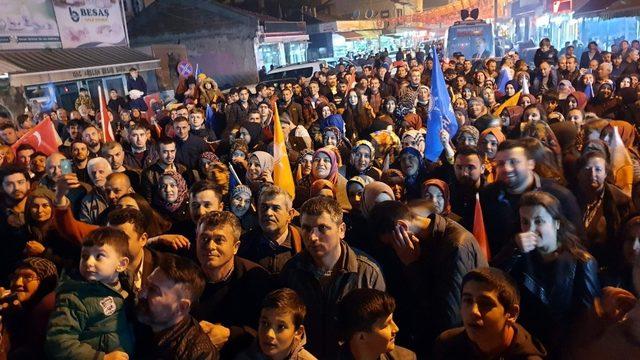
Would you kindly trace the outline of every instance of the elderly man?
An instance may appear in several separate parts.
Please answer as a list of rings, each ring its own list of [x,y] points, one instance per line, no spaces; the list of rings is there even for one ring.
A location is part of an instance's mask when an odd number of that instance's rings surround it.
[[[108,201],[104,191],[107,178],[112,172],[111,167],[106,159],[102,158],[96,158],[89,160],[87,166],[87,170],[93,186],[92,190],[81,200],[81,208],[78,216],[81,221],[92,224],[98,225],[98,218],[108,206]]]

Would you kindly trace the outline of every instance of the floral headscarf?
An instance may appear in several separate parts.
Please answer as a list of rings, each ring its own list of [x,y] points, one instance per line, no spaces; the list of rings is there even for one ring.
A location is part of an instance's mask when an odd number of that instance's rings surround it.
[[[168,171],[161,175],[160,179],[166,177],[171,177],[176,182],[178,189],[178,193],[176,201],[172,203],[169,203],[165,200],[160,197],[157,202],[160,206],[170,212],[176,211],[183,203],[187,198],[188,194],[188,190],[186,182],[184,178],[178,173],[173,171]]]

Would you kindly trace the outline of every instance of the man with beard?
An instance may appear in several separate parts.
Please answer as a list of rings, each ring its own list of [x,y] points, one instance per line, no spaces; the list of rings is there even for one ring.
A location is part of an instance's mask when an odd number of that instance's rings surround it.
[[[91,125],[85,128],[82,132],[82,138],[83,142],[87,144],[89,150],[92,158],[98,156],[100,152],[101,146],[101,133],[95,126]]]
[[[232,358],[252,344],[258,321],[261,301],[270,289],[269,275],[266,270],[257,264],[236,255],[240,245],[241,224],[236,216],[226,211],[208,213],[199,219],[197,230],[197,242],[196,249],[198,261],[207,281],[204,291],[192,313],[196,319],[201,320],[201,325],[215,346],[220,349],[222,358]]]
[[[144,125],[139,123],[131,127],[128,137],[130,146],[125,149],[125,160],[124,164],[131,169],[141,171],[143,169],[148,167],[158,160],[159,155],[155,146],[148,144],[149,137],[148,136],[148,128]]]
[[[225,133],[229,133],[234,126],[242,124],[246,120],[248,116],[249,111],[251,108],[249,99],[250,95],[249,90],[245,87],[239,88],[239,100],[233,103],[227,107],[227,121],[226,126]]]
[[[219,358],[218,351],[195,319],[190,314],[191,309],[200,297],[205,287],[205,279],[201,270],[190,260],[171,254],[166,254],[161,259],[147,280],[148,285],[140,295],[136,310],[137,319],[151,328],[154,340],[150,348],[146,348],[140,353],[143,359],[183,359],[214,360]]]
[[[0,167],[0,179],[2,187],[2,194],[3,210],[0,214],[0,228],[2,235],[2,254],[0,254],[0,275],[2,279],[6,279],[11,272],[13,266],[22,255],[25,244],[20,241],[16,241],[19,230],[25,223],[24,216],[26,199],[30,189],[30,179],[28,171],[24,168],[19,166],[10,164]]]
[[[136,191],[140,191],[140,176],[139,172],[129,168],[124,164],[125,160],[125,154],[122,145],[117,142],[108,142],[102,145],[101,156],[108,160],[113,172],[125,174],[128,178],[132,186]]]
[[[302,250],[302,242],[299,228],[291,224],[292,219],[295,211],[292,206],[292,199],[287,192],[276,186],[271,186],[261,191],[258,203],[258,213],[259,227],[243,235],[241,243],[240,255],[259,264],[272,274],[279,274],[286,262],[294,255]]]
[[[515,234],[519,232],[520,227],[518,210],[521,196],[526,192],[536,190],[548,192],[557,198],[562,205],[563,214],[582,234],[582,216],[580,208],[574,195],[567,189],[554,180],[542,178],[534,172],[535,164],[534,158],[519,140],[506,140],[499,145],[497,153],[494,159],[497,172],[497,178],[495,182],[490,184],[480,191],[480,196],[486,230],[489,241],[491,254],[498,254],[503,247],[509,244]]]
[[[151,203],[153,194],[156,192],[160,177],[167,171],[174,171],[183,176],[188,184],[191,178],[185,166],[175,162],[176,158],[176,145],[175,140],[168,138],[161,138],[158,143],[158,148],[159,156],[158,160],[150,166],[145,168],[142,172],[141,177],[141,187],[142,193],[150,204]]]
[[[89,159],[89,150],[87,144],[81,141],[74,141],[71,146],[71,154],[73,165],[73,172],[77,174],[80,181],[86,183],[90,183],[90,178],[87,170],[87,166]]]
[[[16,143],[19,138],[17,129],[15,127],[12,123],[4,123],[0,125],[0,139],[4,145],[10,146]]]
[[[288,114],[290,119],[294,126],[297,126],[298,124],[302,124],[303,116],[302,106],[299,104],[293,101],[293,92],[290,88],[285,88],[282,92],[282,99],[278,102],[277,106],[278,106],[279,115]]]
[[[482,160],[482,156],[477,148],[469,147],[462,147],[455,152],[453,169],[455,177],[449,184],[451,212],[461,216],[460,224],[464,226],[467,230],[472,231],[474,219],[476,195],[485,184],[484,172],[485,168]]]
[[[199,165],[200,155],[210,149],[202,138],[196,135],[190,133],[190,125],[187,117],[178,116],[173,122],[173,126],[175,134],[174,138],[176,147],[176,156],[175,161],[184,165],[189,169],[197,169]]]

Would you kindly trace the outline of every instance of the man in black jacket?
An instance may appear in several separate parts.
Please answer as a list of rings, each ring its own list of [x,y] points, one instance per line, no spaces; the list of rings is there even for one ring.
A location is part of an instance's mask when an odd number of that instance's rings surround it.
[[[375,206],[369,218],[373,231],[385,248],[376,259],[380,262],[390,286],[388,291],[398,302],[397,320],[400,327],[405,329],[408,336],[399,338],[399,343],[415,350],[421,358],[427,356],[436,337],[443,331],[461,324],[460,308],[461,285],[463,276],[468,272],[478,267],[487,266],[487,262],[472,234],[457,223],[433,212],[427,217],[414,213],[407,205],[397,201],[386,201]]]
[[[136,315],[141,322],[150,326],[154,334],[154,339],[150,347],[140,352],[141,358],[158,359],[184,359],[213,360],[219,357],[217,350],[199,324],[189,313],[193,305],[197,302],[205,287],[205,279],[200,269],[190,260],[172,254],[168,254],[159,261],[158,266],[148,277],[149,287],[143,290],[136,307]]]
[[[292,206],[292,199],[286,191],[276,186],[269,186],[260,193],[258,204],[258,211],[259,227],[243,235],[241,243],[240,255],[263,266],[272,274],[277,275],[289,259],[302,250],[302,243],[300,229],[291,224],[292,219],[295,211]]]
[[[192,311],[193,316],[200,321],[203,328],[217,348],[221,349],[222,358],[231,359],[251,345],[257,328],[261,302],[271,288],[268,272],[257,264],[236,255],[240,244],[241,226],[237,217],[228,211],[210,212],[199,219],[197,230],[197,241],[196,250],[198,260],[207,280],[203,293],[198,304]]]
[[[189,120],[185,117],[180,116],[173,120],[173,127],[175,132],[176,156],[175,161],[186,166],[190,170],[198,169],[201,154],[209,150],[209,148],[205,141],[199,136],[191,134]]]
[[[282,91],[283,99],[278,102],[278,110],[280,115],[287,113],[292,122],[294,126],[296,126],[303,123],[303,113],[301,104],[299,104],[293,101],[293,92],[290,88],[286,88]]]
[[[148,202],[151,203],[154,193],[158,191],[159,178],[167,171],[173,171],[183,176],[188,183],[190,183],[191,178],[185,166],[176,162],[176,144],[174,140],[170,138],[161,138],[159,141],[159,157],[157,161],[142,171],[141,177],[141,185],[142,195],[144,195]]]
[[[281,272],[282,285],[293,289],[300,295],[307,306],[307,316],[304,323],[305,329],[308,333],[308,350],[320,359],[336,359],[338,352],[338,327],[335,319],[338,310],[337,302],[351,290],[359,288],[370,288],[385,291],[385,283],[378,265],[367,255],[350,247],[343,241],[346,229],[341,208],[335,199],[323,197],[315,197],[305,202],[301,208],[301,218],[302,238],[306,249],[289,260]]]
[[[159,156],[158,152],[155,146],[149,143],[148,142],[148,137],[147,133],[148,129],[145,125],[139,123],[132,126],[128,136],[129,142],[130,145],[125,148],[125,165],[131,169],[141,171],[150,166],[158,160]]]
[[[498,254],[504,245],[511,241],[513,236],[518,233],[520,228],[518,211],[520,198],[526,192],[536,190],[546,191],[556,197],[562,205],[563,214],[581,233],[583,228],[581,210],[574,195],[567,189],[553,180],[540,178],[534,171],[535,161],[520,141],[514,140],[507,140],[499,145],[497,153],[494,159],[497,171],[497,180],[480,191],[480,196],[485,226],[492,254]]]

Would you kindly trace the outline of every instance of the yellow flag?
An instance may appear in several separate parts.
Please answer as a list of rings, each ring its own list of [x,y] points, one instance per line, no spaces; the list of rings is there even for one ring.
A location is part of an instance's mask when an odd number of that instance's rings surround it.
[[[273,140],[274,148],[273,152],[274,158],[274,185],[275,185],[281,188],[291,195],[292,199],[295,197],[295,185],[288,156],[283,132],[279,116],[277,105],[274,102],[274,114],[273,118],[274,124],[274,142]]]
[[[497,108],[493,114],[495,116],[500,117],[501,114],[505,108],[513,106],[517,106],[519,101],[522,90],[520,90],[510,98],[505,101],[502,105]]]

